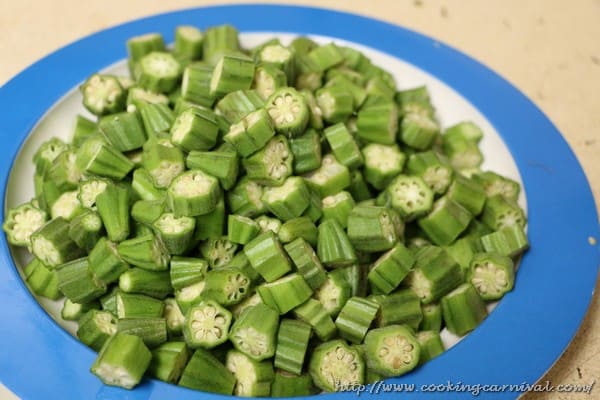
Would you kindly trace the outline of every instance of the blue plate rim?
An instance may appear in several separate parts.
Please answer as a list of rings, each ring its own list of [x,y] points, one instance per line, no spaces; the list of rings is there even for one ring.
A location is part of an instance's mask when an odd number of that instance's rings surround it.
[[[473,385],[535,383],[562,353],[575,334],[591,301],[598,272],[600,249],[588,243],[588,237],[600,238],[596,207],[587,179],[569,146],[546,116],[523,94],[497,74],[475,60],[437,40],[395,25],[359,15],[329,9],[299,6],[245,4],[202,7],[165,13],[143,18],[95,33],[60,49],[30,66],[0,88],[0,108],[5,112],[0,116],[6,141],[0,151],[0,183],[5,191],[11,165],[20,147],[34,125],[60,97],[90,74],[126,57],[124,42],[128,37],[152,31],[162,32],[168,42],[173,39],[173,28],[180,24],[197,24],[201,28],[228,22],[245,32],[285,32],[328,36],[362,44],[392,55],[419,67],[447,84],[467,99],[491,122],[511,151],[523,180],[529,208],[529,237],[532,247],[523,259],[514,291],[507,295],[487,320],[457,346],[410,374],[387,380],[391,383],[415,384],[417,389],[429,384],[463,383]],[[22,398],[56,397],[114,399],[155,399],[173,396],[182,399],[197,397],[216,398],[222,396],[197,392],[147,379],[134,391],[104,386],[88,372],[95,355],[60,328],[34,300],[19,277],[4,235],[0,235],[0,296],[6,305],[0,309],[0,320],[12,322],[0,325],[0,380]],[[469,391],[455,392],[446,390],[440,397],[457,398],[472,396]],[[497,398],[515,398],[516,392],[496,392]],[[413,393],[414,398],[427,398],[431,393],[421,391]],[[350,392],[329,395],[343,398],[356,395]],[[384,41],[381,37],[393,37],[402,40]],[[575,269],[577,273],[565,274],[565,268]],[[5,196],[1,196],[0,205],[4,210]],[[392,393],[380,393],[384,396],[396,396]]]

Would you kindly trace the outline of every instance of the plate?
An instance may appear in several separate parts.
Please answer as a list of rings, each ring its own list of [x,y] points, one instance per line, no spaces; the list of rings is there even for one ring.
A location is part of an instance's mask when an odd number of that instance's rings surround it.
[[[64,118],[77,103],[77,94],[71,91],[91,73],[108,67],[126,57],[124,42],[132,36],[153,31],[161,32],[170,42],[176,25],[193,24],[201,28],[226,23],[234,24],[244,34],[241,39],[250,41],[277,34],[308,34],[364,46],[377,63],[389,69],[393,65],[400,88],[425,82],[430,89],[443,126],[470,117],[482,126],[486,134],[483,150],[489,167],[521,180],[524,186],[529,218],[528,231],[531,248],[522,259],[514,290],[503,299],[482,325],[446,353],[409,374],[385,382],[406,385],[380,387],[380,396],[398,396],[388,389],[411,391],[414,398],[428,398],[432,389],[442,393],[440,398],[469,398],[484,385],[532,384],[543,375],[564,350],[579,327],[592,296],[597,275],[600,252],[593,239],[600,238],[596,209],[588,183],[574,155],[555,127],[526,97],[496,74],[470,58],[437,41],[396,26],[355,15],[321,9],[286,6],[242,5],[200,8],[158,15],[118,26],[87,37],[44,58],[24,71],[0,89],[0,103],[3,146],[0,150],[0,183],[5,191],[0,207],[12,206],[28,194],[30,159],[25,156],[43,135],[68,134],[71,125],[65,125]],[[96,354],[80,343],[54,321],[29,293],[15,265],[23,257],[18,253],[12,254],[2,234],[0,240],[0,321],[0,380],[22,398],[113,399],[216,398],[221,396],[193,391],[149,379],[132,391],[105,386],[88,371]],[[504,389],[497,398],[514,398],[518,393]],[[327,395],[342,398],[355,397],[352,392]]]

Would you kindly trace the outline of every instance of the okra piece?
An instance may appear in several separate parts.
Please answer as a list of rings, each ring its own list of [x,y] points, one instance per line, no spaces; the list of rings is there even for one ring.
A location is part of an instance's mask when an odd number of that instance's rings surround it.
[[[367,367],[385,377],[403,375],[416,367],[419,361],[420,351],[419,343],[410,330],[404,326],[400,325],[394,325],[386,327],[374,329],[368,332],[364,342]]]
[[[249,112],[248,114],[243,116],[240,121],[231,125],[227,133],[223,138],[228,143],[232,145],[241,156],[248,157],[265,146],[275,133],[273,124],[267,112],[263,107]]]
[[[476,216],[480,214],[482,211],[486,202],[486,194],[483,187],[479,182],[472,178],[467,178],[460,174],[455,174],[453,181],[448,190],[447,197],[459,204],[469,211],[472,215]]]
[[[311,298],[301,305],[295,308],[293,311],[294,316],[299,320],[305,322],[310,325],[319,339],[324,341],[332,338],[336,332],[336,326],[333,321],[333,320],[327,311],[319,301]]]
[[[101,237],[96,243],[89,253],[88,258],[89,267],[95,278],[107,285],[118,280],[122,273],[123,273],[129,269],[129,265],[122,259],[117,250],[117,245],[113,242],[109,241],[106,237]]]
[[[353,265],[348,267],[341,268],[337,268],[329,273],[334,276],[339,274],[349,285],[351,289],[350,294],[352,296],[365,297],[367,292],[367,283],[366,278],[367,272],[367,268],[363,267],[358,264]],[[370,260],[364,261],[368,263]]]
[[[239,303],[229,308],[234,318],[237,319],[246,309],[251,307],[257,304],[262,303],[262,299],[261,299],[259,294],[255,292],[251,295],[247,297]]]
[[[435,194],[444,194],[452,182],[453,174],[452,168],[447,163],[438,153],[430,150],[413,154],[410,156],[407,165],[407,170],[409,174],[420,176],[429,187],[433,190]]]
[[[326,273],[319,259],[310,244],[302,238],[298,238],[284,246],[286,251],[296,267],[298,272],[304,279],[311,289],[315,290],[321,286],[326,280]]]
[[[308,348],[309,341],[311,334],[311,326],[307,323],[292,319],[282,319],[279,328],[277,338],[277,344],[274,362],[275,367],[297,375],[301,374],[304,361]]]
[[[401,152],[397,145],[384,145],[376,143],[370,143],[363,148],[362,152],[365,161],[364,174],[364,179],[375,188],[381,190],[385,188],[402,170],[404,166],[406,158],[405,154]]]
[[[518,201],[520,191],[520,187],[519,183],[507,177],[502,176],[492,171],[487,171],[479,173],[473,175],[472,179],[482,185],[487,196],[492,197],[496,195],[500,195],[511,201]]]
[[[103,178],[91,178],[84,181],[80,182],[78,189],[78,193],[77,197],[82,207],[95,210],[97,209],[96,205],[96,201],[97,197],[100,193],[104,192],[106,188],[111,182],[110,180]]]
[[[383,144],[384,145],[392,145],[396,142],[396,138],[398,129],[398,111],[396,105],[392,102],[386,100],[370,104],[365,103],[358,112],[356,125],[358,129],[357,133],[359,138],[367,142]]]
[[[270,394],[271,386],[274,376],[273,366],[270,361],[257,361],[252,359],[243,353],[235,350],[231,350],[227,352],[225,364],[227,368],[236,378],[236,382],[233,394],[238,396],[249,397],[267,396]]]
[[[295,175],[310,172],[320,167],[322,159],[321,150],[320,135],[313,129],[307,131],[301,136],[291,139],[289,143],[290,149],[293,155],[293,167]]]
[[[147,234],[142,236],[123,241],[118,244],[117,249],[120,256],[128,263],[141,268],[151,271],[160,271],[168,269],[169,255],[165,246],[161,239],[157,236],[152,234]]]
[[[328,127],[324,131],[325,138],[328,142],[331,149],[337,160],[350,169],[354,169],[362,166],[364,159],[357,143],[343,123],[338,123]]]
[[[264,99],[268,99],[277,89],[287,86],[287,77],[284,71],[271,64],[261,64],[256,67],[252,88]]]
[[[116,318],[117,312],[116,296],[120,290],[117,286],[113,286],[111,290],[107,293],[100,297],[99,300],[101,306],[101,310],[108,312]]]
[[[143,201],[147,201],[149,203],[144,203],[143,210],[138,210],[142,212],[138,216],[145,214],[148,210],[150,215],[156,215],[156,210],[152,211],[146,208],[146,206],[155,205],[164,205],[165,192],[154,185],[154,179],[150,173],[143,168],[138,168],[133,173],[133,178],[131,184],[133,190]],[[134,210],[131,211],[135,220]],[[165,210],[161,209],[160,214]],[[150,221],[145,223],[150,223],[154,221]]]
[[[77,197],[79,192],[75,190],[62,193],[53,203],[50,209],[51,218],[61,217],[69,221],[70,221],[76,216],[83,211],[80,203]]]
[[[309,372],[315,385],[321,389],[330,392],[337,391],[355,385],[360,385],[364,383],[365,369],[365,364],[358,350],[349,346],[341,339],[326,342],[321,344],[315,348],[311,356],[309,364]]]
[[[228,265],[231,261],[238,248],[237,244],[228,240],[228,237],[220,237],[218,238],[210,238],[200,245],[200,251],[202,255],[208,262],[212,270],[213,269],[217,269]]]
[[[414,330],[418,329],[423,317],[420,299],[411,289],[403,289],[385,296],[379,295],[372,296],[372,300],[378,304],[380,308],[377,316],[376,323],[378,327],[383,327],[393,325],[405,325],[410,326]]]
[[[418,295],[424,305],[437,301],[441,297],[458,286],[463,280],[462,272],[459,265],[441,248],[433,246],[429,246],[419,250],[416,255],[416,265],[406,279],[409,287]]]
[[[315,392],[310,374],[306,373],[299,375],[289,373],[285,371],[276,371],[274,377],[270,393],[270,397],[284,397],[307,396],[312,394]]]
[[[395,99],[396,103],[402,108],[403,114],[408,112],[421,113],[430,116],[434,115],[434,110],[431,104],[428,90],[426,86],[421,86],[396,92]]]
[[[139,112],[144,128],[145,132],[148,137],[156,137],[165,132],[169,131],[174,121],[175,117],[174,113],[167,104],[159,103],[148,103],[140,101],[138,104]]]
[[[210,83],[210,95],[216,98],[220,98],[229,93],[239,90],[249,90],[254,77],[255,67],[254,62],[246,56],[241,54],[223,54],[216,64],[213,71]]]
[[[30,235],[31,249],[32,254],[44,264],[48,269],[53,270],[58,266],[82,256],[83,252],[69,236],[68,233],[70,225],[64,218],[59,217],[45,223],[38,229]],[[8,222],[11,219],[7,218]]]
[[[309,205],[302,216],[309,218],[315,224],[322,216],[322,201],[320,195],[316,189],[312,188],[309,183],[310,199]]]
[[[97,116],[100,116],[121,111],[125,108],[125,104],[127,93],[123,88],[116,77],[109,75],[99,74],[97,73],[92,75],[81,85],[80,90],[83,96],[83,104],[88,111]]]
[[[241,215],[230,214],[228,217],[228,238],[232,243],[236,243],[244,245],[251,241],[255,237],[257,236],[260,231],[259,225],[253,220],[247,217],[239,216]]]
[[[78,147],[89,137],[96,132],[97,128],[97,124],[94,122],[80,115],[77,115],[75,124],[73,130],[72,138],[72,142],[73,146]]]
[[[223,196],[221,196],[214,210],[207,214],[196,216],[196,229],[194,235],[194,239],[197,240],[218,239],[224,234],[225,224],[225,205]]]
[[[180,341],[173,341],[164,343],[152,350],[152,358],[147,373],[151,376],[168,383],[177,383],[191,355],[185,343]]]
[[[18,246],[32,246],[31,238],[33,234],[44,226],[48,218],[47,213],[36,206],[35,202],[28,202],[18,206],[18,207],[9,209],[6,215],[3,225],[3,229],[6,234],[6,237],[9,243]],[[62,222],[60,226],[64,228]]]
[[[329,123],[334,124],[345,121],[354,111],[354,99],[352,93],[345,87],[341,85],[336,85],[334,86],[326,86],[316,91],[315,94],[316,101],[322,113],[323,119]]]
[[[205,281],[200,281],[200,282],[187,286],[183,288],[176,292],[175,298],[180,308],[181,312],[185,314],[190,307],[199,303],[203,298],[202,293],[206,284]]]
[[[165,305],[162,301],[146,295],[138,294],[133,294],[120,291],[116,293],[117,312],[117,316],[119,319],[126,318],[159,318],[163,316],[164,309]]]
[[[177,337],[181,336],[185,319],[185,317],[182,312],[177,302],[174,298],[170,297],[165,299],[164,300],[164,308],[163,317],[166,321],[168,335],[171,339],[171,337]]]
[[[272,282],[286,274],[291,270],[291,265],[289,260],[275,233],[268,231],[261,234],[244,246],[244,252],[253,268],[268,282]]]
[[[440,337],[439,331],[422,331],[416,333],[416,338],[419,344],[420,352],[419,365],[421,365],[443,353],[445,350],[444,346]]]
[[[292,174],[292,167],[293,155],[291,154],[287,140],[282,136],[276,136],[268,142],[264,148],[249,157],[242,160],[243,167],[246,171],[248,178],[254,180],[260,184],[270,186],[281,186],[287,177]]]
[[[162,213],[151,225],[164,244],[169,254],[174,255],[182,255],[190,248],[193,243],[193,237],[195,229],[196,220],[194,218],[185,216],[177,217],[172,213]]]
[[[327,154],[322,158],[322,162],[320,167],[304,176],[308,184],[314,188],[319,194],[322,197],[333,195],[345,189],[350,186],[350,173],[347,167],[337,161],[333,154]]]
[[[218,127],[215,114],[211,110],[207,110],[194,108],[190,108],[177,115],[170,131],[172,143],[187,152],[194,150],[203,151],[214,147],[217,141],[219,128]]]
[[[409,250],[401,243],[397,243],[393,248],[388,251],[375,261],[370,270],[367,277],[372,292],[387,294],[391,293],[395,289],[396,289],[413,268],[415,259]]]
[[[276,341],[276,335],[279,323],[279,312],[264,304],[260,303],[243,311],[233,324],[231,328],[229,338],[236,349],[253,359],[259,361],[272,357],[275,353]]]
[[[251,265],[247,257],[243,251],[241,251],[236,253],[227,266],[229,268],[237,269],[249,278],[252,284],[262,282],[262,277],[258,273]]]
[[[301,177],[289,177],[283,182],[281,186],[266,188],[261,199],[269,211],[281,220],[286,221],[299,217],[305,210],[308,206],[310,201],[310,192],[304,181]]]
[[[182,78],[181,91],[182,99],[199,105],[205,107],[210,107],[213,105],[214,99],[210,92],[210,80],[212,75],[213,69],[211,66],[203,63],[194,63],[187,66],[184,70]]]
[[[377,252],[391,249],[398,241],[403,239],[403,224],[395,211],[385,207],[371,206],[359,206],[353,208],[347,219],[348,223],[347,230],[349,239],[354,248],[359,251],[368,252]]]
[[[352,198],[351,194],[345,191],[342,191],[336,194],[322,198],[322,210],[323,214],[321,222],[330,219],[335,219],[343,228],[347,228],[348,218],[355,205],[354,199]]]
[[[316,289],[313,297],[320,302],[327,313],[332,317],[337,316],[347,301],[352,295],[352,288],[350,284],[343,274],[338,274],[328,273],[326,281],[317,289]]]
[[[158,33],[149,33],[130,38],[127,42],[127,47],[129,58],[132,62],[136,63],[144,56],[153,51],[161,51],[165,50],[165,44],[162,36]]]
[[[481,218],[481,221],[494,230],[498,230],[506,227],[517,226],[524,228],[526,221],[524,213],[517,203],[509,200],[500,195],[496,195],[488,198],[485,204]]]
[[[497,254],[491,253],[476,253],[473,257],[466,275],[467,282],[470,282],[477,291],[482,299],[486,301],[500,299],[508,292],[512,290],[514,283],[514,264],[511,258]]]
[[[135,112],[123,112],[105,116],[100,119],[98,125],[98,130],[108,142],[112,146],[117,150],[123,152],[141,148],[147,137],[139,115]]]
[[[419,219],[418,224],[420,227],[435,244],[440,245],[449,245],[466,229],[472,219],[471,213],[459,204],[446,197],[442,197],[435,202],[429,214]]]
[[[91,348],[96,351],[100,351],[103,346],[117,331],[116,321],[113,315],[107,311],[90,310],[81,317],[78,322],[77,336],[80,341]]]
[[[169,272],[165,271],[151,271],[140,268],[132,268],[120,274],[119,281],[119,288],[126,293],[135,293],[144,294],[155,298],[162,299],[174,292],[169,279]]]
[[[141,380],[151,361],[152,355],[146,346],[140,338],[129,334],[117,333],[105,342],[91,368],[91,372],[99,378],[105,385],[117,386],[132,390]]]
[[[106,293],[107,289],[106,285],[95,278],[90,269],[87,258],[80,258],[61,265],[56,268],[56,275],[58,282],[58,288],[67,298],[76,303],[86,303],[96,299]]]
[[[442,325],[442,319],[441,306],[438,304],[429,304],[425,305],[422,305],[422,319],[417,330],[422,331],[433,331],[440,332]]]
[[[91,137],[82,144],[77,153],[77,165],[80,170],[88,173],[105,177],[112,178],[116,180],[122,180],[133,168],[135,164],[124,155],[113,147],[108,145],[104,140],[96,137]]]
[[[54,300],[56,300],[63,296],[63,295],[59,289],[59,284],[56,272],[49,269],[43,265],[41,261],[34,257],[25,267],[24,270],[25,279],[32,291],[39,296],[45,297]]]
[[[133,86],[128,89],[127,98],[127,110],[138,110],[138,108],[142,108],[144,104],[160,104],[165,106],[169,106],[169,98],[163,94],[150,91],[138,86]]]
[[[332,70],[328,71],[328,80],[326,86],[340,86],[346,88],[352,95],[354,102],[355,107],[357,108],[361,106],[367,96],[367,90],[360,85],[356,83],[349,77],[352,73],[354,71],[348,70],[340,70]],[[344,71],[337,74],[331,76],[332,71]],[[347,73],[349,76],[346,76]]]
[[[184,370],[179,381],[179,385],[189,388],[203,391],[223,394],[228,395],[232,395],[236,382],[236,376],[230,372],[223,363],[207,350],[203,349],[196,349]]]
[[[201,170],[206,173],[219,179],[222,189],[227,190],[236,184],[239,169],[238,166],[239,164],[237,154],[233,152],[221,151],[202,152],[193,150],[188,155],[186,159],[186,166],[191,169],[196,169]]]
[[[215,301],[209,300],[204,300],[199,304],[192,307],[187,311],[183,331],[186,343],[191,348],[204,348],[209,349],[217,346],[225,342],[228,338],[229,329],[232,321],[232,316],[230,312]]]
[[[310,298],[313,292],[312,288],[308,284],[300,274],[296,273],[292,273],[272,282],[263,284],[257,287],[257,292],[261,297],[263,303],[272,308],[278,310],[280,314],[284,314],[300,305]]]
[[[452,136],[448,137],[444,135],[442,137],[442,148],[449,160],[452,167],[458,170],[464,170],[472,168],[478,168],[483,161],[483,156],[480,151],[476,142],[457,136]]]
[[[81,248],[88,252],[92,249],[101,237],[103,236],[104,232],[102,221],[98,213],[89,209],[76,216],[70,221],[69,232],[69,237]]]
[[[238,32],[236,28],[230,25],[220,25],[218,26],[210,27],[204,32],[203,55],[204,60],[211,64],[215,64],[224,53],[236,52],[240,50],[240,46],[238,38]]]
[[[169,271],[171,279],[171,285],[176,291],[204,280],[208,271],[208,263],[202,258],[174,256],[171,260]]]
[[[68,299],[64,300],[63,306],[61,310],[61,318],[66,321],[77,321],[85,314],[89,311],[93,310],[97,310],[101,307],[98,301],[94,301],[86,303],[75,303]]]
[[[202,292],[202,298],[214,300],[221,305],[228,306],[236,304],[243,300],[249,294],[251,282],[250,278],[239,270],[234,268],[223,268],[209,271],[206,275],[204,288]]]
[[[193,26],[183,25],[177,27],[175,31],[175,42],[173,51],[177,58],[187,62],[200,59],[203,52],[203,41],[204,37],[201,31]]]
[[[167,335],[166,320],[163,318],[123,318],[117,320],[117,334],[125,333],[124,334],[137,336],[142,340],[144,344],[150,348],[155,347],[167,341]]]
[[[410,221],[427,213],[432,209],[433,203],[433,192],[421,178],[416,176],[398,175],[390,184],[385,192],[389,197],[391,207],[396,210],[405,221]]]
[[[167,200],[170,208],[175,216],[195,216],[207,214],[215,209],[221,195],[217,178],[207,174],[200,170],[190,170],[177,176],[171,183],[167,191]]]
[[[318,234],[317,253],[322,263],[326,266],[332,268],[347,266],[357,262],[357,257],[355,251],[346,233],[338,222],[332,218],[321,223],[318,227]]]
[[[47,171],[44,177],[46,182],[51,182],[55,185],[60,194],[77,189],[78,184],[82,177],[82,172],[78,164],[78,154],[73,150],[66,150],[57,156],[50,167]]]
[[[307,53],[307,57],[316,68],[316,70],[322,72],[327,70],[343,62],[344,61],[344,57],[338,46],[333,43],[328,43],[328,44],[319,46],[314,48]]]
[[[318,231],[316,226],[307,216],[300,216],[302,217],[293,218],[282,224],[278,232],[278,238],[283,243],[289,243],[294,241],[299,238],[302,238],[312,246],[317,246],[317,239]]]
[[[265,101],[260,96],[256,90],[238,90],[230,93],[217,102],[215,109],[216,113],[221,116],[230,124],[236,124],[252,112],[260,109],[265,105]]]
[[[275,91],[266,101],[265,108],[272,120],[277,133],[285,135],[290,138],[300,136],[304,131],[309,121],[310,113],[305,97],[300,93],[291,87],[285,87]]]
[[[403,117],[400,126],[400,138],[402,142],[411,147],[418,150],[425,150],[431,148],[432,145],[440,130],[437,122],[432,117],[418,113],[406,113]]]
[[[379,308],[379,304],[371,300],[358,297],[351,297],[345,304],[334,322],[341,337],[353,343],[357,344],[361,343],[368,330],[375,318]]]
[[[293,50],[276,43],[264,47],[257,53],[257,60],[262,64],[271,65],[283,71],[285,74],[287,82],[294,82],[296,73],[295,68],[295,55]]]
[[[452,126],[448,128],[444,131],[444,135],[447,139],[455,136],[463,139],[472,141],[478,144],[483,137],[483,131],[476,124],[471,121],[463,121]]]
[[[139,64],[136,68],[137,78],[137,83],[142,87],[151,91],[162,93],[168,93],[175,89],[181,77],[182,71],[181,65],[172,54],[162,51],[153,51],[144,56],[139,60]]]
[[[70,146],[65,143],[60,139],[56,137],[53,137],[42,143],[36,151],[33,157],[33,161],[36,168],[36,174],[43,177],[53,164],[54,160],[62,153],[68,150]],[[84,117],[78,116],[78,121]],[[95,123],[94,125],[94,131],[95,129]],[[90,120],[89,122],[93,124]]]
[[[507,227],[481,237],[481,242],[485,251],[488,252],[494,252],[504,256],[515,257],[524,252],[529,246],[528,240],[526,234],[520,226],[510,226],[512,227]]]
[[[485,304],[471,283],[464,283],[443,297],[442,296],[441,303],[442,313],[445,325],[450,332],[460,336],[464,335],[478,326],[487,317],[487,312]]]
[[[137,222],[141,224],[147,225],[151,225],[161,217],[165,213],[166,205],[164,199],[160,199],[156,200],[140,200],[136,202],[132,205],[131,212],[132,219]]]
[[[124,240],[129,236],[130,232],[129,217],[130,219],[129,204],[129,188],[119,186],[114,184],[109,184],[103,192],[97,196],[96,201],[97,209],[107,233],[108,237],[111,241],[118,242]]]
[[[149,173],[156,188],[163,189],[169,187],[175,177],[179,175],[183,172],[185,167],[184,158],[182,151],[176,147],[168,140],[150,139],[143,145],[142,164],[145,170]]]

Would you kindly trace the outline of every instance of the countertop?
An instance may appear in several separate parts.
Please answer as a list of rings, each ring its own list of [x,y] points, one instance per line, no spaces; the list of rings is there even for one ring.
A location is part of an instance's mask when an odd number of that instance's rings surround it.
[[[521,90],[537,104],[560,130],[576,154],[586,173],[598,204],[600,197],[600,58],[600,0],[579,0],[566,3],[562,0],[444,0],[375,0],[367,2],[360,0],[296,0],[279,2],[325,7],[362,14],[400,25],[431,36],[468,54],[497,72]],[[220,3],[216,1],[194,0],[101,0],[80,1],[72,0],[8,0],[0,2],[0,86],[20,71],[40,58],[81,37],[132,19],[172,10]],[[587,384],[600,379],[600,297],[597,290],[587,315],[571,345],[552,368],[540,381],[554,384]],[[524,400],[600,398],[600,382],[589,397],[582,394],[549,393],[524,395]],[[16,399],[14,395],[0,386],[0,399]],[[241,3],[231,0],[226,3]]]

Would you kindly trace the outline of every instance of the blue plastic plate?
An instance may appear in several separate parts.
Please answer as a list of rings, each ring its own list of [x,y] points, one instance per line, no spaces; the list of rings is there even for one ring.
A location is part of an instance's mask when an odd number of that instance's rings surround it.
[[[403,28],[360,16],[320,9],[285,6],[242,5],[202,8],[175,12],[142,19],[94,34],[55,52],[26,69],[0,89],[0,121],[2,144],[0,148],[0,185],[6,190],[9,173],[19,149],[36,123],[58,99],[92,73],[126,57],[124,42],[131,36],[156,31],[163,33],[167,40],[172,41],[174,26],[194,23],[202,28],[229,22],[243,32],[280,32],[321,35],[364,45],[405,61],[432,75],[459,93],[481,113],[500,135],[516,163],[526,191],[531,249],[522,260],[513,292],[507,295],[484,323],[464,340],[436,359],[408,375],[386,381],[392,383],[415,384],[413,398],[429,398],[423,386],[455,384],[484,385],[533,384],[548,370],[570,342],[581,322],[591,299],[597,277],[600,252],[589,238],[600,238],[597,214],[592,194],[580,165],[559,132],[535,105],[516,89],[496,74],[472,59],[447,46]],[[33,298],[20,278],[4,235],[0,235],[0,381],[24,399],[168,399],[216,398],[220,396],[192,391],[149,379],[132,391],[104,386],[88,371],[96,355],[54,322]],[[471,392],[445,391],[439,398],[472,398]],[[495,393],[497,398],[515,398],[516,392]],[[337,398],[355,398],[355,393],[330,394]],[[0,200],[0,208],[4,209],[6,194]],[[380,393],[390,398],[398,393]]]

